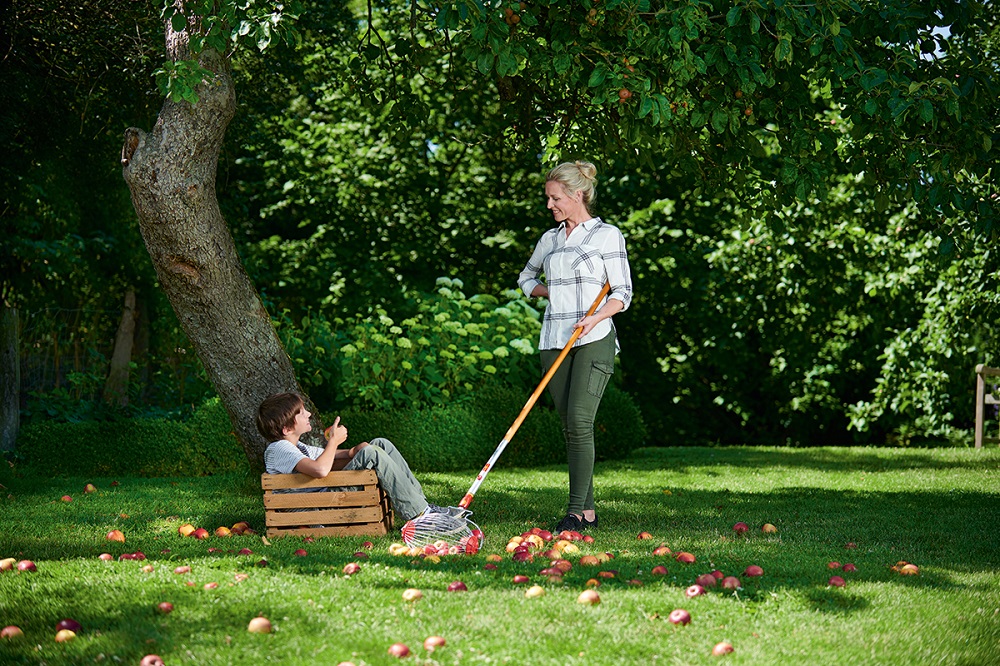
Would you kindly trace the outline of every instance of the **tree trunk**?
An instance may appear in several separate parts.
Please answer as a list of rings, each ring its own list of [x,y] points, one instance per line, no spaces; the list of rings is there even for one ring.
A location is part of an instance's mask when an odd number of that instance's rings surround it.
[[[123,171],[138,218],[140,229],[160,283],[230,417],[236,435],[253,467],[261,468],[265,443],[255,428],[256,409],[263,398],[275,392],[292,391],[301,393],[289,358],[281,344],[259,296],[243,268],[230,233],[219,208],[216,193],[217,162],[226,129],[235,112],[235,93],[227,59],[208,47],[200,54],[200,64],[216,75],[198,86],[199,103],[165,101],[153,130],[148,134],[134,127],[126,130],[122,155]],[[166,30],[167,57],[177,61],[189,57],[186,32],[174,32],[168,23]]]
[[[102,396],[105,403],[122,408],[128,406],[128,386],[131,360],[135,334],[136,315],[135,311],[136,301],[134,288],[129,288],[126,293],[122,316],[116,336],[110,364],[109,374],[106,380]]]
[[[0,451],[14,451],[19,430],[20,382],[19,335],[18,326],[18,309],[0,306]]]

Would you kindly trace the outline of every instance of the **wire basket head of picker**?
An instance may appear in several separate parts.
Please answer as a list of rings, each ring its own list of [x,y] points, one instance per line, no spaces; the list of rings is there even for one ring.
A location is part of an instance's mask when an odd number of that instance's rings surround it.
[[[420,548],[426,555],[476,554],[482,546],[484,537],[479,527],[469,519],[471,512],[464,508],[456,507],[448,507],[428,511],[405,523],[401,529],[403,540],[411,548]]]

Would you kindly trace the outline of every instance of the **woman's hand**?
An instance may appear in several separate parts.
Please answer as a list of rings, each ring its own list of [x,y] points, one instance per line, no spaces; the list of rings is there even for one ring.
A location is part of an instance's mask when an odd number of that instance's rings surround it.
[[[588,335],[591,331],[603,318],[595,315],[591,315],[583,318],[576,323],[573,328],[576,329],[582,329],[580,337]]]

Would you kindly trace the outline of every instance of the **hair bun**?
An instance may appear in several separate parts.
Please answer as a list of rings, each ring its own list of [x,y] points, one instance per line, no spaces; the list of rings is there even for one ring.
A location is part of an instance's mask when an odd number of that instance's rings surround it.
[[[588,180],[593,181],[596,179],[597,169],[593,163],[585,161],[578,161],[573,162],[579,169],[582,176]]]

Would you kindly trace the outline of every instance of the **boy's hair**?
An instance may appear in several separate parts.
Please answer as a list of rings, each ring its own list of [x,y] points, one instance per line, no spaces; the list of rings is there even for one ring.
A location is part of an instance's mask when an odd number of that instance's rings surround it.
[[[278,393],[265,398],[259,407],[256,419],[256,426],[261,435],[270,442],[278,441],[284,438],[284,428],[293,428],[295,416],[305,407],[302,397],[294,393]]]

